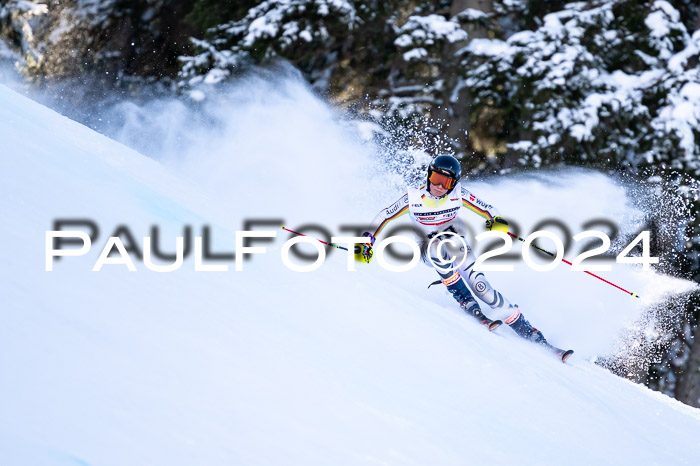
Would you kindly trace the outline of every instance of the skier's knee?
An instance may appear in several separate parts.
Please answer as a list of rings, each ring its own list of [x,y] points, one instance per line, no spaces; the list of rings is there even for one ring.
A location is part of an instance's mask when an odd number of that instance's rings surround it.
[[[503,298],[490,284],[487,280],[485,280],[482,276],[473,281],[471,288],[477,297],[493,308],[501,307],[503,304]]]

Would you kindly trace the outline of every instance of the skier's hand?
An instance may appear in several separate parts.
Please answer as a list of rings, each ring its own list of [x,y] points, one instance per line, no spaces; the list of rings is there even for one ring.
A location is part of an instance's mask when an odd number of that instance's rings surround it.
[[[486,221],[486,229],[489,231],[500,231],[504,233],[508,233],[509,228],[508,223],[505,219],[499,216],[497,216]]]
[[[374,238],[371,233],[366,232],[361,236],[366,236],[370,238],[371,242],[369,243],[356,243],[354,246],[354,257],[356,261],[367,263],[371,262],[373,254],[372,246],[374,242]]]

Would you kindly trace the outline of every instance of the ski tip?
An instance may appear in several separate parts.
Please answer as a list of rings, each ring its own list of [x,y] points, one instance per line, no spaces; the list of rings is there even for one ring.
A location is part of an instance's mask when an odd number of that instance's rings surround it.
[[[489,331],[493,331],[501,325],[502,325],[502,321],[500,320],[494,320],[488,325],[488,329]]]
[[[575,352],[572,350],[567,350],[562,353],[561,358],[562,362],[566,362],[566,360]]]

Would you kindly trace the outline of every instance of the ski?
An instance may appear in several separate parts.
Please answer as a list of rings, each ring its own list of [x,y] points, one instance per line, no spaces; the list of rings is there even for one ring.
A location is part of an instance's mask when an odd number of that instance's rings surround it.
[[[561,361],[564,362],[574,353],[574,350],[570,349],[567,350],[561,349],[550,344],[545,341],[538,343],[547,349],[560,358]],[[488,328],[491,333],[503,323],[501,320],[492,320],[480,313],[478,316],[474,316],[480,324]]]
[[[481,318],[477,318],[480,324],[481,324],[488,328],[488,330],[492,332],[493,331],[501,325],[502,325],[502,321],[500,320],[492,320],[482,315],[482,317]]]
[[[472,307],[467,308],[463,307],[463,310],[477,320],[477,322],[486,327],[489,331],[493,331],[504,323],[500,320],[493,320],[485,316],[477,306],[476,308]]]
[[[543,343],[543,346],[549,350],[560,358],[562,362],[564,362],[575,352],[571,349],[567,350],[561,349],[554,346],[548,343]]]

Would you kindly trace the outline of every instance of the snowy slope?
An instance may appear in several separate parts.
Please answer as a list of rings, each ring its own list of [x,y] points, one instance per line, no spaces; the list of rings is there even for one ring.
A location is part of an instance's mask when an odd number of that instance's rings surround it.
[[[249,218],[281,218],[292,227],[315,221],[332,228],[345,223],[364,223],[399,194],[395,185],[384,186],[378,176],[365,177],[372,156],[336,118],[332,110],[292,83],[287,89],[245,89],[231,95],[233,111],[224,127],[174,157],[155,162],[0,86],[0,213],[0,283],[2,297],[0,335],[0,464],[174,465],[179,464],[418,464],[695,464],[699,456],[700,411],[615,376],[587,361],[612,349],[618,335],[663,296],[689,289],[686,283],[618,266],[605,276],[643,294],[641,301],[562,267],[543,275],[518,264],[516,272],[490,273],[492,283],[519,305],[552,342],[574,347],[577,352],[566,366],[502,328],[492,335],[460,313],[444,291],[425,287],[435,276],[426,266],[401,275],[372,265],[347,273],[345,257],[334,250],[319,271],[305,274],[288,271],[279,258],[285,234],[236,272],[232,261],[227,272],[195,272],[192,257],[176,272],[156,273],[136,260],[136,273],[120,265],[106,265],[100,273],[91,271],[108,234],[125,224],[139,240],[153,224],[160,226],[162,249],[171,251],[184,225],[192,225],[197,237],[203,225],[213,226],[215,251],[233,251],[235,231]],[[534,177],[473,183],[472,189],[518,219],[537,218],[542,208],[576,226],[591,216],[635,217],[624,189],[597,174],[563,173],[553,183]],[[52,273],[44,271],[44,235],[56,218],[91,218],[100,225],[100,236],[87,256],[58,260]],[[325,175],[308,181],[309,170]]]

